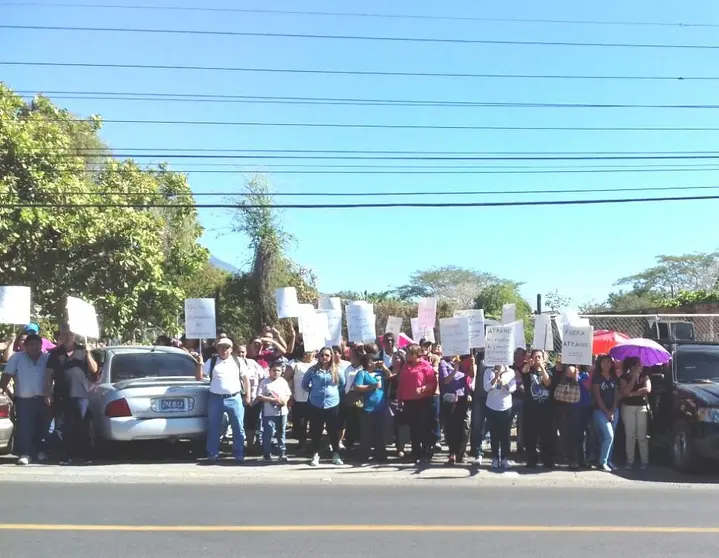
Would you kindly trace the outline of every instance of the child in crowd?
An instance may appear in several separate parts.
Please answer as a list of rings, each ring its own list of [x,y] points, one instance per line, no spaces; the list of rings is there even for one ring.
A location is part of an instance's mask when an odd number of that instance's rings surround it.
[[[287,461],[286,446],[286,430],[289,410],[287,405],[292,395],[289,384],[282,375],[286,365],[285,360],[279,359],[270,364],[269,377],[262,379],[258,387],[256,401],[263,403],[262,415],[263,425],[263,454],[265,463],[271,461],[272,438],[276,438],[279,448],[281,461]]]

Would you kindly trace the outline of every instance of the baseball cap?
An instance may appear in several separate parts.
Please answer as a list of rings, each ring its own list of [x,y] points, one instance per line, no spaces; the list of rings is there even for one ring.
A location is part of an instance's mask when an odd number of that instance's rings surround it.
[[[25,334],[39,334],[39,325],[35,323],[29,323],[24,327],[23,332]]]
[[[420,338],[419,345],[422,347],[431,346],[432,344],[432,342],[426,338],[422,338],[421,340]]]
[[[219,339],[215,342],[216,347],[226,346],[232,348],[233,344],[232,340],[226,337],[223,337]]]

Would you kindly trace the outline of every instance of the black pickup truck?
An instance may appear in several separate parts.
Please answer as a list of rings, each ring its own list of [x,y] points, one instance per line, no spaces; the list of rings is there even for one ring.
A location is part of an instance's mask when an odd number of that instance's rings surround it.
[[[688,343],[684,344],[675,344],[670,347],[672,354],[671,366],[652,375],[652,392],[650,403],[653,418],[650,428],[652,440],[670,451],[672,467],[683,472],[696,472],[711,464],[715,468],[719,468],[719,344]]]

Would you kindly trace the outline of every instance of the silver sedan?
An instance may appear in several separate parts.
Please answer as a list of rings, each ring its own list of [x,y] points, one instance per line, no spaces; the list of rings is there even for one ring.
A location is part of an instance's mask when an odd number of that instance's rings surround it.
[[[100,454],[114,443],[148,440],[202,440],[206,437],[209,384],[195,380],[195,361],[184,351],[169,347],[127,346],[105,348],[100,354],[101,369],[98,381],[90,387],[89,410],[91,414],[91,443]]]
[[[12,441],[14,428],[14,424],[12,418],[12,402],[9,397],[3,394],[0,394],[0,455],[12,453]]]

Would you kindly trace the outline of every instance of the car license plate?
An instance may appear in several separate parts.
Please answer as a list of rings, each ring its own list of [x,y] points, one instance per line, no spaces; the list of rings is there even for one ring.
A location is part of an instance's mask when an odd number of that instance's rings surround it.
[[[162,399],[160,402],[160,411],[169,411],[180,412],[186,410],[186,400],[183,398],[176,399]]]

